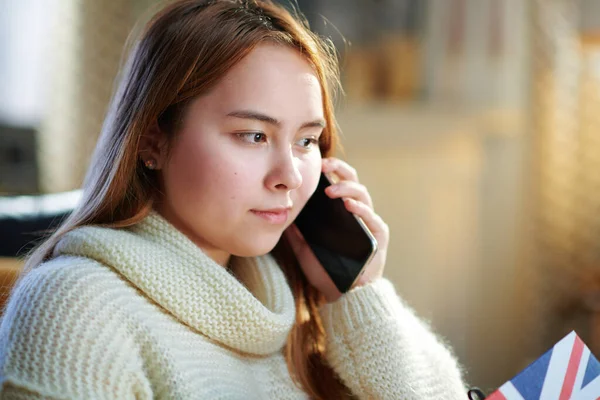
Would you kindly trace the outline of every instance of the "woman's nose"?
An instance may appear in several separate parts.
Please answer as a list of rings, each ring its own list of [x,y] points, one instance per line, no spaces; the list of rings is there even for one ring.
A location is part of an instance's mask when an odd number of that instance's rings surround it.
[[[277,158],[271,174],[268,179],[268,186],[273,189],[282,190],[291,190],[299,188],[302,183],[302,176],[298,165],[299,161],[293,154],[291,150],[288,153]]]

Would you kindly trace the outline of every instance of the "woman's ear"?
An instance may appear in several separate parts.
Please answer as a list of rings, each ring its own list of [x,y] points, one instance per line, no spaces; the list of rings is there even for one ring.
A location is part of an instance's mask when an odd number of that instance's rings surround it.
[[[154,163],[154,169],[163,169],[167,156],[167,148],[168,138],[164,131],[161,130],[157,122],[154,122],[147,131],[141,136],[138,149],[139,158],[145,163],[149,162]]]

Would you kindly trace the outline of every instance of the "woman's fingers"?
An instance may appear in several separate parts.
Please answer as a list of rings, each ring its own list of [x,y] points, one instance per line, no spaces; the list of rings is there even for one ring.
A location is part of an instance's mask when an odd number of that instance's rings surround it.
[[[340,159],[333,157],[322,159],[322,172],[327,173],[333,172],[342,180],[347,180],[356,182],[360,181],[358,179],[357,171],[347,163]]]
[[[325,193],[331,198],[349,198],[357,200],[365,204],[371,208],[373,208],[372,200],[367,188],[363,185],[357,182],[348,180],[344,180],[330,186],[326,188]]]
[[[361,202],[353,199],[343,199],[347,210],[360,217],[371,232],[377,239],[380,246],[385,246],[388,244],[380,242],[383,240],[387,241],[389,236],[389,226],[384,222],[380,216],[376,214],[372,208]]]

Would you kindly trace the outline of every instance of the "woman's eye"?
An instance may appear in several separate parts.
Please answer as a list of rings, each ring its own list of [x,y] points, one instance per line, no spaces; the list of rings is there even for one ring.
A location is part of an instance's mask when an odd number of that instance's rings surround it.
[[[300,144],[301,147],[305,149],[309,149],[313,147],[314,145],[318,144],[318,140],[315,138],[310,137],[308,138],[303,138],[299,141],[296,143]]]
[[[245,133],[238,133],[238,136],[244,141],[253,144],[257,144],[261,143],[266,142],[266,136],[264,133],[256,132],[247,132]]]

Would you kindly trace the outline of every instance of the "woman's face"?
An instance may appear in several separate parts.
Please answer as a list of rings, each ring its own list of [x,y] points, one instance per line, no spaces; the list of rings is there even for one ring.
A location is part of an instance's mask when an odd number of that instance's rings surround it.
[[[290,48],[273,44],[265,44],[259,46],[229,72],[210,92],[191,103],[168,159],[161,165],[161,185],[164,196],[157,206],[157,211],[184,233],[216,261],[224,266],[230,255],[253,256],[265,254],[272,250],[285,230],[293,221],[316,188],[321,170],[321,157],[317,141],[325,125],[320,84],[309,63],[296,51]]]

